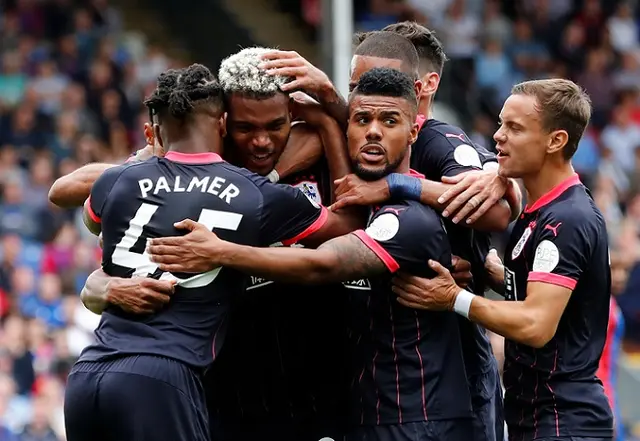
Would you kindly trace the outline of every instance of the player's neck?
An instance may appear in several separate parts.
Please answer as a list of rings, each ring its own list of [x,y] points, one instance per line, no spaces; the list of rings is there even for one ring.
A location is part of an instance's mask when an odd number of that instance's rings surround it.
[[[410,172],[410,158],[411,154],[409,150],[402,161],[393,171],[394,173],[407,174]]]
[[[218,139],[210,137],[203,133],[191,133],[190,135],[174,141],[170,145],[168,150],[180,153],[187,154],[214,153],[222,155],[222,146]]]
[[[528,195],[528,204],[530,206],[543,196],[570,177],[575,174],[575,172],[569,161],[561,165],[555,166],[547,163],[537,174],[521,178]]]
[[[433,116],[432,111],[432,105],[431,100],[427,99],[421,99],[419,103],[418,112],[420,114],[425,116],[427,120],[431,120]]]

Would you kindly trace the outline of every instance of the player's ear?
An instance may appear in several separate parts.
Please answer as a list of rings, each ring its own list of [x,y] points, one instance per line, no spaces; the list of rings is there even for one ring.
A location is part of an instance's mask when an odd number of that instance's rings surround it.
[[[415,143],[416,140],[419,132],[420,127],[418,123],[414,122],[412,126],[411,131],[409,142],[409,146],[410,146]]]
[[[162,137],[160,131],[160,125],[158,124],[154,124],[153,127],[153,131],[155,139],[160,147],[164,148]]]
[[[418,93],[418,97],[431,98],[436,92],[439,86],[440,78],[439,74],[435,72],[429,72],[421,78],[422,85],[421,89]]]
[[[145,123],[144,126],[144,131],[143,129],[145,140],[147,145],[154,145],[155,139],[153,126],[149,123]]]
[[[225,112],[221,115],[220,120],[220,133],[222,137],[226,137],[227,135],[227,128],[226,124],[227,120],[227,113]]]
[[[568,141],[568,135],[567,131],[563,130],[555,130],[550,133],[549,136],[548,146],[546,150],[547,154],[554,154],[558,152],[563,150],[566,145]]]

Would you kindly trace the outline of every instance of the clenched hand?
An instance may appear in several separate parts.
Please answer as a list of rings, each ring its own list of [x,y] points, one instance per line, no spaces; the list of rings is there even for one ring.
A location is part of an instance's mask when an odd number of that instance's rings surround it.
[[[379,204],[389,199],[390,197],[389,187],[386,179],[382,179],[375,181],[365,181],[353,174],[350,174],[335,181],[336,189],[336,202],[329,209],[335,211],[353,205],[366,206]]]

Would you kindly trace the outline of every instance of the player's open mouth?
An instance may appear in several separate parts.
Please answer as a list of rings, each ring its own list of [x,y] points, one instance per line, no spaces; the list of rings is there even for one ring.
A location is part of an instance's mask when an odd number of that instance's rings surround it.
[[[385,152],[383,148],[377,145],[365,145],[361,150],[361,155],[365,161],[373,163],[377,163],[384,159],[385,155]]]
[[[499,148],[497,148],[497,157],[498,161],[506,159],[509,155],[503,151]]]
[[[269,160],[273,154],[274,153],[263,153],[261,154],[250,154],[251,158],[254,163],[261,163],[265,162]]]

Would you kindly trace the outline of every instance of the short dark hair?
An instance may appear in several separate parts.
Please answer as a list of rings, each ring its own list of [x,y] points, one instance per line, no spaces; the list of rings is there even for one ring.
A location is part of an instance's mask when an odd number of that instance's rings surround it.
[[[568,140],[563,150],[564,159],[570,160],[577,150],[579,142],[590,121],[592,110],[591,100],[584,90],[578,84],[566,79],[546,79],[544,80],[531,80],[514,85],[511,92],[514,95],[522,95],[534,97],[537,101],[536,109],[540,114],[543,128],[548,131],[565,130],[568,135]]]
[[[375,68],[364,73],[358,82],[350,97],[360,95],[393,97],[405,99],[411,103],[417,112],[417,98],[414,85],[414,80],[406,74],[395,69],[387,68]]]
[[[413,44],[406,38],[396,33],[384,31],[375,31],[367,34],[363,41],[355,48],[354,55],[393,59],[401,61],[403,66],[402,70],[406,73],[414,76],[414,81],[418,79],[419,67],[419,59],[417,51]]]
[[[163,115],[166,111],[173,117],[181,120],[193,113],[197,105],[209,105],[222,112],[223,106],[222,89],[216,78],[207,67],[200,64],[193,64],[186,68],[180,69],[171,69],[164,72],[158,77],[156,90],[143,102],[153,114]]]
[[[419,56],[421,66],[421,73],[435,72],[441,75],[445,63],[447,58],[442,44],[436,36],[435,32],[413,21],[405,21],[386,26],[383,31],[393,32],[406,38],[413,44],[417,51]]]

